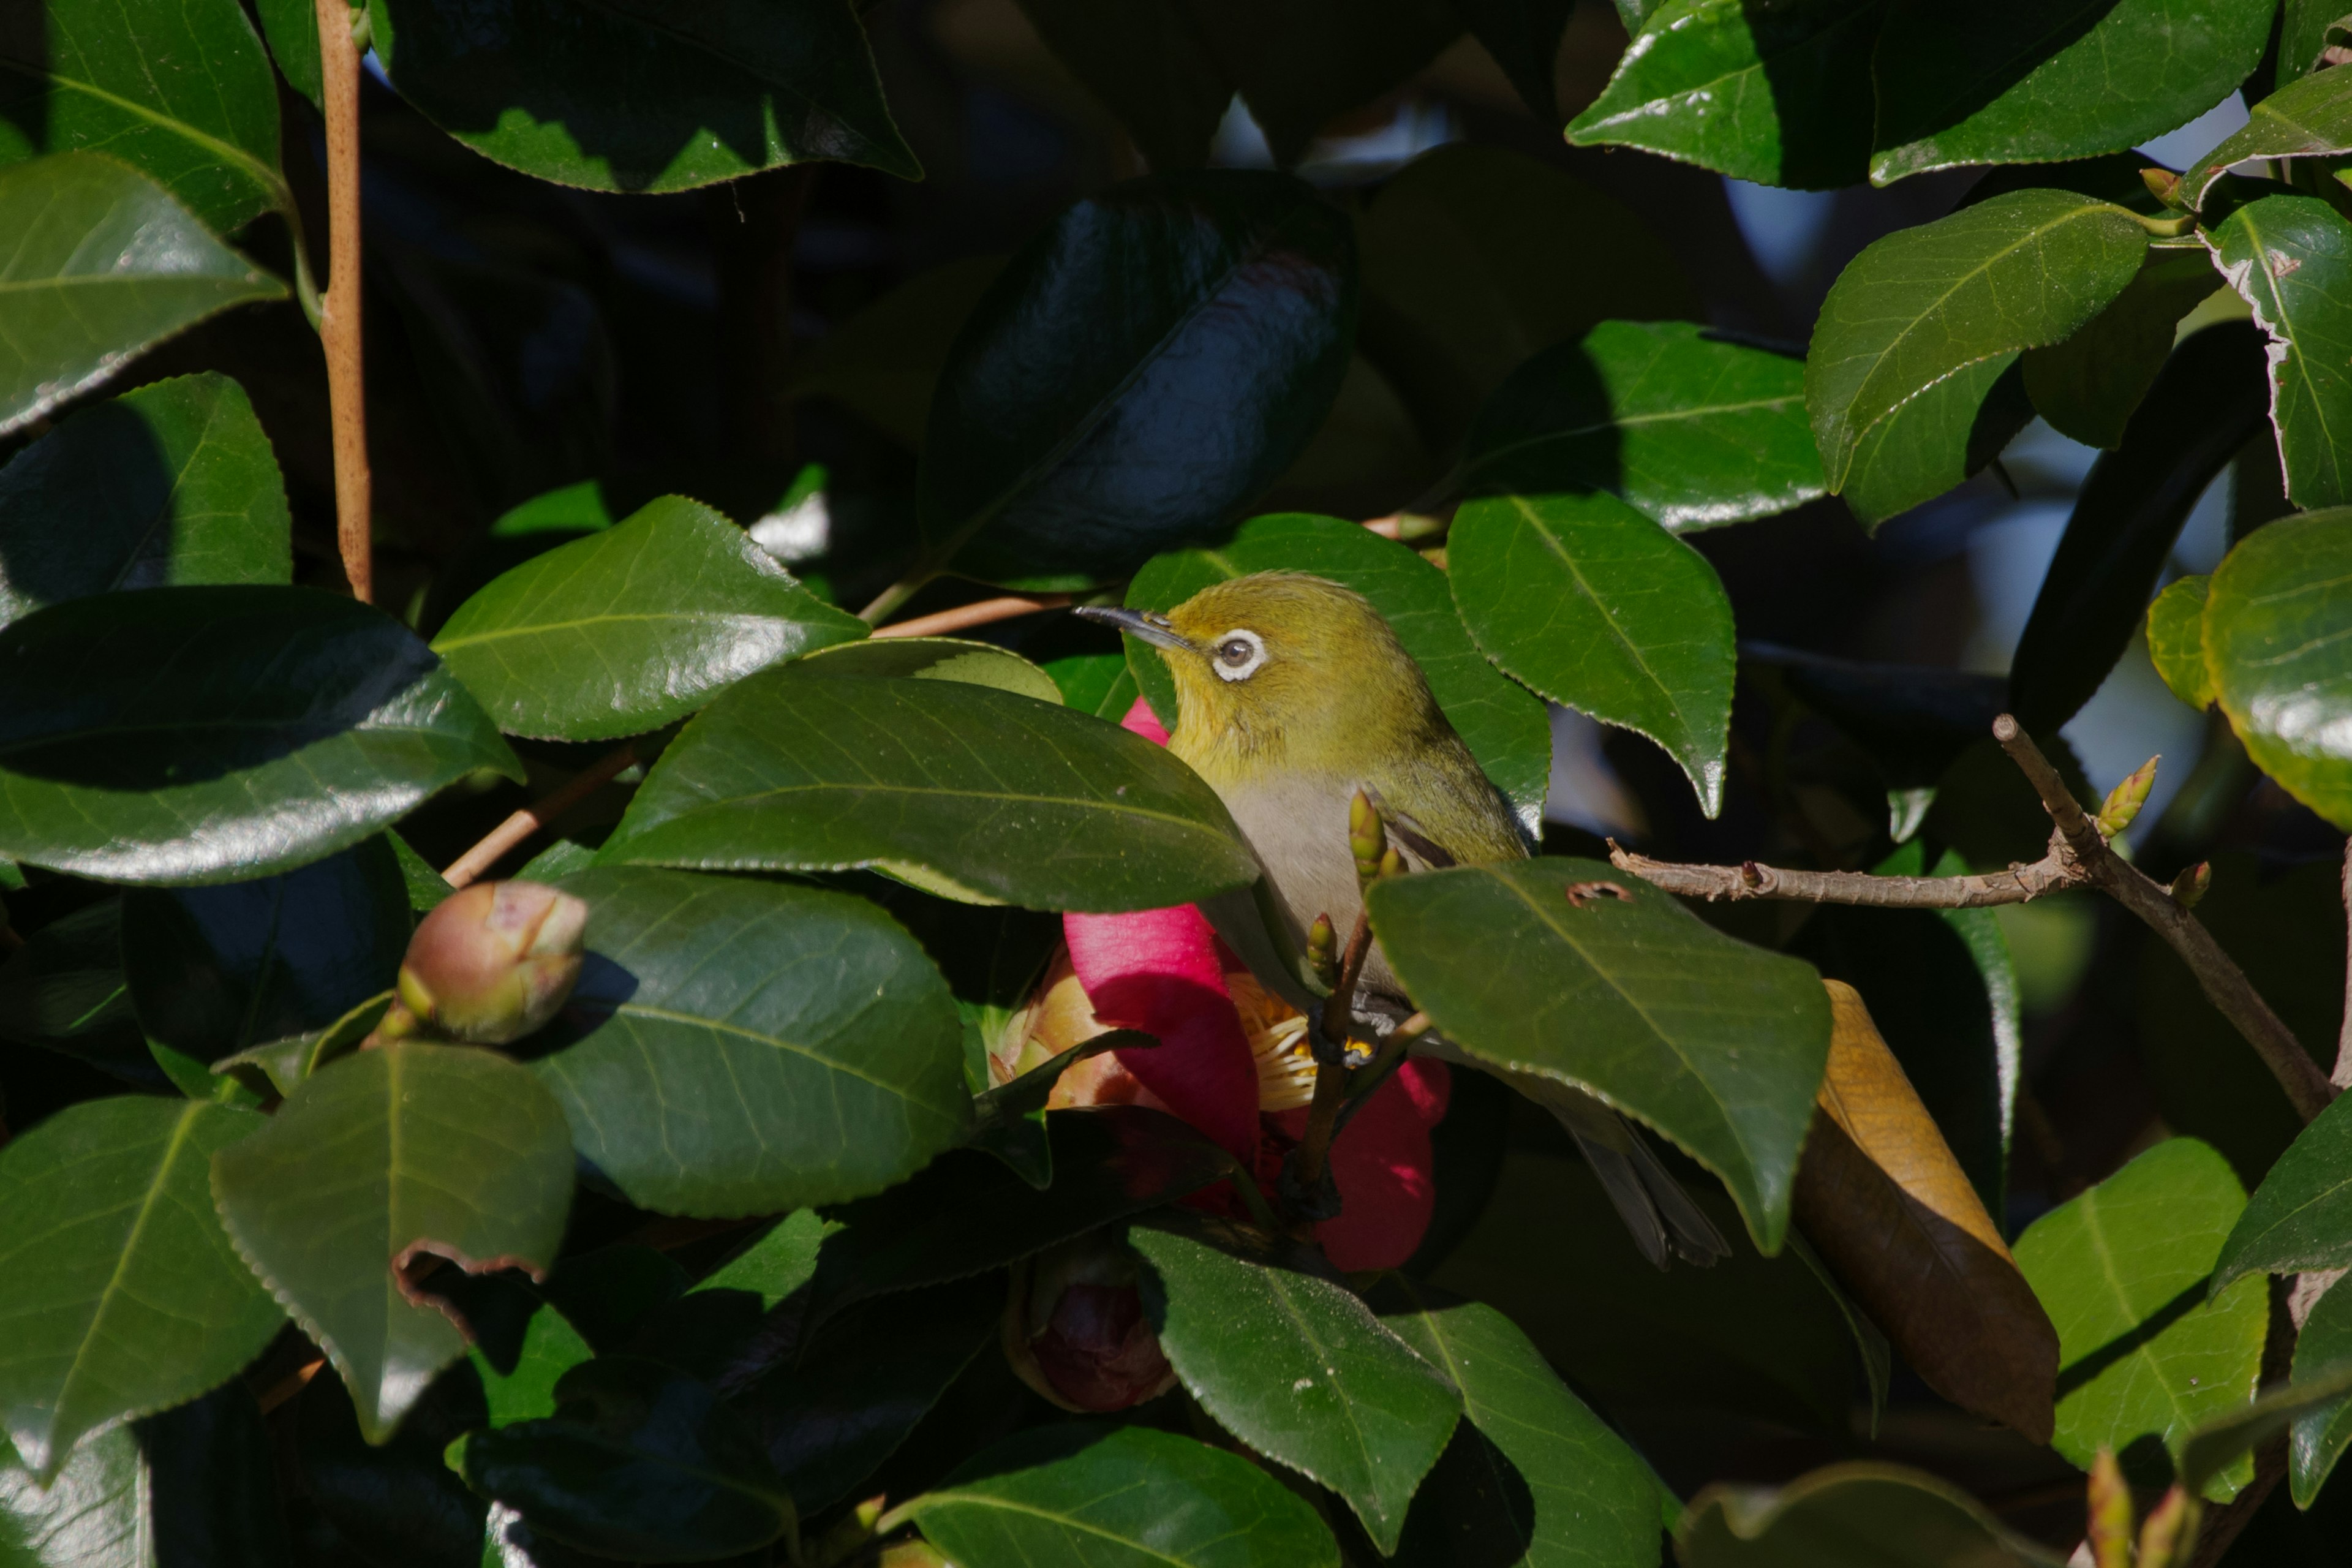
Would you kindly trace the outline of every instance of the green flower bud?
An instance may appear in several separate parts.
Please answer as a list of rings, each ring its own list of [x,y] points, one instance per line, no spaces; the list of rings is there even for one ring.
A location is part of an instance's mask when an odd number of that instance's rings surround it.
[[[2106,796],[2095,818],[2095,824],[2104,837],[2111,838],[2130,826],[2148,797],[2156,774],[2158,758],[2152,757],[2119,783]]]
[[[544,884],[519,880],[472,885],[448,897],[425,918],[413,936],[397,978],[397,1005],[378,1033],[386,1037],[422,1032],[478,1045],[503,1045],[543,1026],[567,999],[581,971],[586,903]]]
[[[1381,816],[1366,794],[1360,790],[1350,799],[1349,826],[1350,847],[1360,882],[1368,883],[1380,876],[1382,858],[1387,850],[1385,828]]]

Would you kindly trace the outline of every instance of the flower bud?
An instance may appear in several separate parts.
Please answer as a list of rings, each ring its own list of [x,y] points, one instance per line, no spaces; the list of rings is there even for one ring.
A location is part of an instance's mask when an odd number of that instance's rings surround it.
[[[1339,976],[1339,958],[1336,928],[1328,913],[1319,913],[1311,925],[1307,936],[1307,957],[1318,978],[1327,989],[1336,988]]]
[[[414,933],[399,973],[396,1005],[378,1033],[385,1037],[421,1032],[478,1045],[503,1045],[543,1026],[567,999],[581,972],[587,905],[580,900],[541,883],[517,880],[474,884],[446,898],[426,916]]]
[[[2169,885],[2169,892],[2172,899],[2183,910],[2193,910],[2203,898],[2210,888],[2211,880],[2211,868],[2210,862],[2200,861],[2181,870]]]
[[[1367,883],[1378,878],[1387,846],[1384,822],[1367,795],[1360,789],[1350,799],[1349,822],[1349,843],[1360,881]]]
[[[1003,1343],[1009,1363],[1025,1384],[1063,1409],[1082,1413],[1105,1413],[1124,1409],[1156,1396],[1172,1385],[1176,1378],[1143,1311],[1134,1256],[1121,1244],[1098,1232],[1062,1244],[1015,1266],[1003,1325]]]
[[[2095,818],[2095,824],[2103,837],[2111,838],[2130,826],[2147,799],[2155,778],[2158,758],[2153,757],[2117,784],[2106,796]]]

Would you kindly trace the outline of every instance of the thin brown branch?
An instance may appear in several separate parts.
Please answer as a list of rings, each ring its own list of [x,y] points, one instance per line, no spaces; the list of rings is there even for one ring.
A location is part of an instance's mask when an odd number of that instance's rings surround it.
[[[361,63],[347,0],[314,0],[323,87],[328,184],[330,260],[328,290],[320,302],[320,331],[328,371],[340,553],[353,595],[362,602],[373,602],[372,482],[368,460],[363,386],[360,149]]]
[[[1349,1071],[1344,1061],[1354,1000],[1372,941],[1368,912],[1360,910],[1341,962],[1339,982],[1325,1003],[1319,1026],[1325,1046],[1317,1049],[1318,1067],[1307,1124],[1295,1156],[1298,1185],[1305,1193],[1315,1194],[1321,1186],[1340,1111],[1347,1100]]]
[[[938,636],[1047,610],[1066,607],[1073,602],[1069,595],[1054,594],[1031,595],[1012,595],[988,599],[877,628],[870,635],[876,638]]]
[[[1765,898],[1886,908],[1969,908],[2017,902],[2071,887],[2096,887],[2156,931],[2185,961],[2208,997],[2263,1059],[2303,1119],[2308,1122],[2330,1102],[2337,1089],[2204,927],[2165,889],[2116,855],[2043,755],[2013,718],[2004,713],[1993,722],[1995,738],[2033,786],[2055,825],[2049,854],[2041,861],[1986,876],[1945,879],[1883,878],[1851,873],[1790,871],[1748,863],[1738,867],[1679,865],[1655,861],[1611,845],[1612,864],[1669,891],[1703,898]]]
[[[442,877],[454,888],[465,888],[509,851],[635,762],[635,742],[630,742],[602,758],[559,788],[530,806],[517,811],[442,871]]]

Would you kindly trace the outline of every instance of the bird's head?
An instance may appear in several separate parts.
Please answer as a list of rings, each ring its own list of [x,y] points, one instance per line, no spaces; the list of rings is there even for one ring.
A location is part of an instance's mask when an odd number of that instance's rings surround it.
[[[1221,752],[1234,761],[1342,766],[1363,747],[1400,747],[1444,722],[1420,671],[1383,617],[1359,593],[1320,578],[1295,572],[1265,572],[1209,586],[1166,613],[1086,606],[1077,613],[1110,624],[1155,646],[1174,678],[1180,707],[1176,748],[1191,761]]]

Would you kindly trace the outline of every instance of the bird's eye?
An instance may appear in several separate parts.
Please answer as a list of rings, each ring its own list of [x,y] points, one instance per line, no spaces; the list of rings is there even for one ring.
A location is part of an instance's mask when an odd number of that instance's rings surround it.
[[[1213,646],[1217,674],[1226,681],[1240,681],[1254,674],[1265,661],[1266,655],[1262,640],[1253,632],[1239,628],[1226,632]]]

